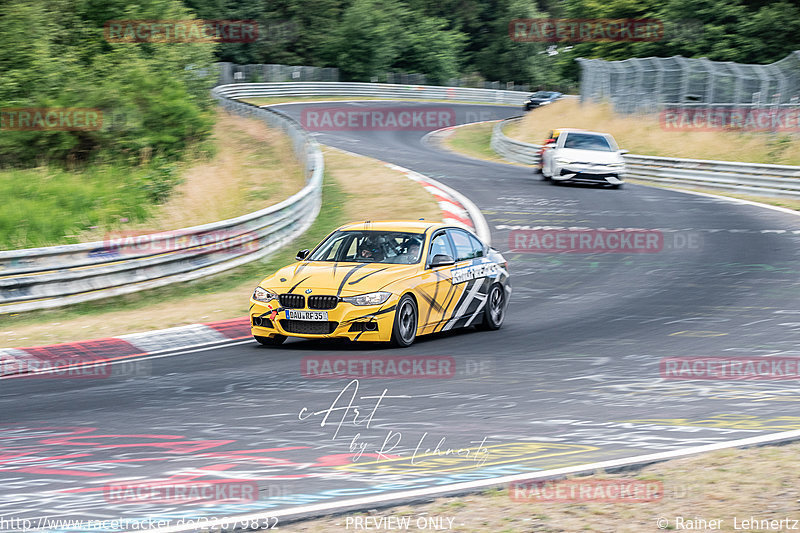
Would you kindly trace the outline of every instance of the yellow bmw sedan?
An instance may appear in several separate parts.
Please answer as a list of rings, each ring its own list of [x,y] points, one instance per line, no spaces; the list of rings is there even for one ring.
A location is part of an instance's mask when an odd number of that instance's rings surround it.
[[[488,246],[472,233],[462,228],[421,221],[370,221],[345,225],[335,230],[313,249],[298,251],[295,264],[285,267],[265,279],[255,288],[250,301],[251,330],[255,340],[264,345],[280,345],[289,337],[316,338],[345,338],[355,341],[390,342],[399,348],[411,345],[417,336],[469,326],[492,330],[501,328],[511,292],[507,262],[498,251]]]

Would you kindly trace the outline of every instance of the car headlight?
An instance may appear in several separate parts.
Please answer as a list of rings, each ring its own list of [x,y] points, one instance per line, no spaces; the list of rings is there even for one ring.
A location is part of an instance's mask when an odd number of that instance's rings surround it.
[[[356,296],[340,298],[343,301],[358,306],[375,305],[384,304],[392,294],[389,292],[379,291],[377,292],[369,293]]]
[[[555,159],[556,163],[564,165],[565,164],[571,164],[574,162],[571,160],[559,157],[556,157]]]
[[[264,302],[268,302],[277,299],[278,295],[274,291],[257,286],[255,289],[252,296],[252,299],[257,301]]]

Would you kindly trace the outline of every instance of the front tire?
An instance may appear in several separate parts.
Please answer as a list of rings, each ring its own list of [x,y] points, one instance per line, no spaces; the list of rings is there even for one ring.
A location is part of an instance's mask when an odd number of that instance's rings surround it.
[[[418,316],[416,303],[410,295],[406,294],[399,301],[396,308],[391,340],[392,345],[396,347],[408,347],[415,341],[418,322]]]
[[[504,321],[506,306],[506,296],[504,287],[500,284],[496,284],[491,287],[487,296],[487,302],[484,311],[483,321],[478,327],[478,329],[487,330],[496,330],[500,328]]]
[[[284,343],[287,337],[283,335],[275,335],[271,337],[255,336],[254,335],[254,339],[260,344],[264,346],[278,346]]]

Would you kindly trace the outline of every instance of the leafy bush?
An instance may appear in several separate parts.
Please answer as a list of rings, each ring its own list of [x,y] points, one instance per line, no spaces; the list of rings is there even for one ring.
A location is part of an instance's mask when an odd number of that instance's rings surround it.
[[[105,39],[103,25],[110,20],[148,19],[153,20],[195,18],[178,0],[141,0],[134,4],[118,0],[75,2],[68,0],[7,0],[0,4],[0,102],[0,108],[55,108],[76,107],[97,109],[102,113],[103,125],[99,130],[67,131],[2,131],[0,138],[0,167],[31,167],[47,162],[81,165],[90,162],[120,160],[132,165],[141,162],[143,150],[170,159],[178,159],[188,145],[208,137],[213,121],[208,91],[213,77],[213,43],[114,43]],[[196,74],[201,70],[211,73],[204,78]]]

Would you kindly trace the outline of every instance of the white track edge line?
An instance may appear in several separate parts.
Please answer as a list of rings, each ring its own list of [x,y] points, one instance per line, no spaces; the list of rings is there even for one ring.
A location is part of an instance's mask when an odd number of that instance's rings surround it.
[[[747,200],[734,197],[711,193],[702,192],[670,187],[667,187],[638,182],[631,185],[637,185],[664,190],[668,190],[682,193],[708,197],[724,200],[733,203],[738,204],[751,205],[797,216],[800,216],[800,211],[750,200]],[[638,178],[630,178],[636,180]]]

